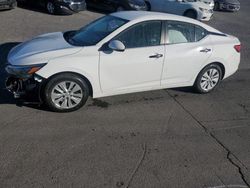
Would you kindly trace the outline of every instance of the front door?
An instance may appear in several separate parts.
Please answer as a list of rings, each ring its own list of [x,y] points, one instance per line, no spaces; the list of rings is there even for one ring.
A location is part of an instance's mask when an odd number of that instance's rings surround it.
[[[105,93],[128,93],[132,91],[137,91],[144,90],[160,86],[160,82],[164,59],[165,53],[165,47],[161,43],[162,21],[149,21],[140,23],[133,26],[122,32],[112,40],[118,40],[125,44],[126,49],[122,52],[114,51],[100,51],[100,79],[102,91]]]

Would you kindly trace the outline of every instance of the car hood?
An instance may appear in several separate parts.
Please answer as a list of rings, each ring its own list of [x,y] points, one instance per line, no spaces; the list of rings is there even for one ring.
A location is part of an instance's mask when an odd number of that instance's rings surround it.
[[[63,56],[69,55],[75,53],[80,50],[79,47],[75,47],[66,42],[63,36],[63,32],[57,32],[55,33],[51,33],[38,36],[26,42],[20,44],[11,50],[8,56],[8,63],[12,64],[13,65],[29,65],[34,64],[45,63],[49,61],[51,59]]]
[[[214,5],[214,0],[200,0],[200,1],[209,5],[212,5],[210,4]]]
[[[204,2],[209,4],[213,2],[215,0],[201,0],[201,2]]]

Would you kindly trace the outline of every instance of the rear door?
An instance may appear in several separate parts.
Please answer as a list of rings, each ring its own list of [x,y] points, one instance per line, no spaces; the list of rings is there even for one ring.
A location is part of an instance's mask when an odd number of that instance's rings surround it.
[[[162,85],[168,85],[184,83],[189,82],[198,74],[201,69],[207,62],[212,53],[212,47],[209,35],[208,35],[206,30],[199,26],[183,22],[175,21],[167,21],[166,24],[167,35],[166,54],[164,68],[163,67]]]

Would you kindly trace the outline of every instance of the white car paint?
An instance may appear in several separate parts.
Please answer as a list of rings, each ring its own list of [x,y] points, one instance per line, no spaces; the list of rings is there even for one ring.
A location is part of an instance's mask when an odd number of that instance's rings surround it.
[[[219,31],[205,24],[195,20],[184,17],[169,14],[149,12],[127,11],[112,14],[113,16],[128,20],[130,21],[122,26],[93,46],[83,47],[68,45],[62,37],[62,33],[53,33],[39,36],[18,46],[11,51],[7,59],[11,65],[22,65],[24,62],[29,65],[33,64],[48,63],[35,74],[47,79],[58,73],[67,72],[71,72],[81,74],[91,83],[93,90],[93,98],[143,91],[175,87],[192,86],[199,72],[207,65],[214,62],[220,62],[225,68],[225,79],[237,71],[240,61],[240,53],[237,53],[233,46],[241,43],[236,37],[225,35]],[[158,46],[141,48],[127,49],[123,52],[113,51],[109,53],[99,50],[104,44],[110,41],[113,37],[134,24],[152,20],[163,20],[180,21],[196,25],[202,27],[208,31],[216,34],[209,34],[199,42],[195,42],[179,44],[167,44]],[[150,59],[148,57],[157,53],[162,53],[164,57],[156,59]],[[206,48],[212,49],[207,53],[202,53],[199,51]]]
[[[195,11],[197,15],[197,19],[200,20],[205,21],[209,21],[211,18],[213,14],[213,8],[208,4],[204,3],[204,1],[210,1],[208,0],[197,0],[199,1],[193,0],[150,0],[146,0],[150,5],[151,11],[161,12],[174,14],[179,15],[184,15],[186,11],[191,10]]]

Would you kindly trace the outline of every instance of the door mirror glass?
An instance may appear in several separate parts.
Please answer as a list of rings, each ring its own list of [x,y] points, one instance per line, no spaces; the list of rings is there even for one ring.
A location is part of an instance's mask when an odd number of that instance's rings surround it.
[[[121,41],[117,40],[113,40],[109,43],[108,47],[109,45],[109,48],[115,51],[119,51],[120,52],[125,51],[125,46]]]

